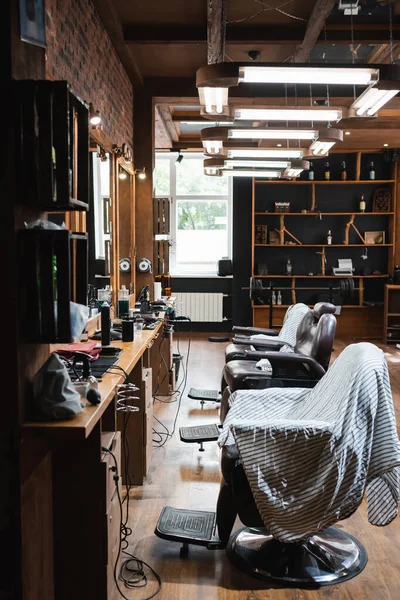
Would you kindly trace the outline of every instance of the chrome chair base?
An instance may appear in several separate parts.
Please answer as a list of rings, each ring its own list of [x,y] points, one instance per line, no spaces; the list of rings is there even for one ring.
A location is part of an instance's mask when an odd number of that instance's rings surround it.
[[[328,528],[313,536],[305,542],[295,543],[283,543],[273,538],[265,528],[256,528],[248,527],[240,530],[231,536],[227,549],[228,558],[239,568],[248,574],[259,578],[276,581],[287,585],[301,587],[333,585],[350,579],[360,573],[364,568],[368,559],[366,551],[358,541],[350,535],[336,528]]]

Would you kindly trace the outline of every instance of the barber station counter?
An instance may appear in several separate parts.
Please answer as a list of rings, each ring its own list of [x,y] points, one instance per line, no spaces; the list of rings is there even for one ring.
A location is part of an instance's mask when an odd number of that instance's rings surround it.
[[[101,403],[95,407],[87,402],[83,412],[70,420],[47,422],[26,422],[22,427],[22,443],[28,453],[34,448],[43,454],[39,494],[36,476],[32,480],[32,493],[30,499],[30,510],[32,521],[27,529],[33,534],[35,541],[30,534],[25,541],[26,571],[37,567],[37,544],[41,545],[40,554],[46,562],[54,566],[54,600],[115,600],[119,597],[114,581],[114,564],[118,555],[120,535],[120,497],[126,494],[120,483],[141,484],[149,467],[152,445],[152,395],[162,380],[164,388],[157,393],[168,393],[172,377],[172,335],[163,336],[163,321],[153,330],[143,330],[142,335],[131,342],[114,341],[111,345],[122,348],[116,364],[128,374],[127,382],[133,382],[137,388],[135,404],[139,410],[129,413],[116,411],[116,386],[124,382],[124,373],[106,373],[99,384]],[[115,479],[115,458],[118,468],[119,480]],[[129,455],[124,454],[127,445],[124,440],[129,443]]]
[[[84,410],[72,419],[58,421],[40,422],[28,422],[23,425],[23,435],[42,436],[61,439],[84,439],[88,437],[109,406],[115,395],[116,386],[125,380],[122,371],[121,374],[113,373],[106,373],[99,384],[99,391],[101,395],[101,402],[96,407],[87,402]],[[163,326],[161,321],[154,330],[143,330],[141,337],[137,337],[133,342],[123,342],[119,340],[111,342],[111,346],[122,348],[116,364],[130,374],[145,353],[153,344],[160,334],[160,330]],[[57,346],[53,346],[52,350],[56,352]]]

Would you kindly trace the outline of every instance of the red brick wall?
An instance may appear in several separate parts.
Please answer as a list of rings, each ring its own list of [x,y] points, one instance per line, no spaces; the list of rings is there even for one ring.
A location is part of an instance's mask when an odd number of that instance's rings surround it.
[[[72,91],[87,103],[93,103],[95,110],[101,110],[103,122],[103,131],[114,144],[121,145],[124,141],[133,148],[133,90],[132,85],[120,61],[108,35],[97,14],[91,0],[46,0],[46,34],[47,38],[46,61],[46,78],[51,79],[59,79],[66,80],[70,83]]]

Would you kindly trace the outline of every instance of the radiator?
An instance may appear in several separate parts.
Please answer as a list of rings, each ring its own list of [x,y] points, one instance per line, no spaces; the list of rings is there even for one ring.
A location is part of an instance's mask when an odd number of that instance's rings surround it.
[[[194,322],[223,322],[223,293],[178,293],[180,292],[172,294],[176,297],[176,311],[179,316],[187,316]]]

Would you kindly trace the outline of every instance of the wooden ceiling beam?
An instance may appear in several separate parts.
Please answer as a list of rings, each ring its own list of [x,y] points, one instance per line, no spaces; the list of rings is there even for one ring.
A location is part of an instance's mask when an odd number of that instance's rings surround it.
[[[171,111],[169,106],[165,104],[161,105],[157,105],[158,112],[160,117],[167,132],[172,142],[179,142],[179,136],[175,125],[172,119]]]
[[[159,107],[155,105],[155,134],[156,148],[160,149],[161,148],[167,149],[172,147],[172,140],[163,118],[160,114]]]
[[[323,29],[327,19],[329,16],[335,4],[336,0],[318,0],[315,3],[307,24],[306,31],[302,44],[297,48],[293,58],[294,62],[306,62]]]
[[[127,73],[130,78],[133,85],[143,86],[143,78],[136,63],[130,54],[125,44],[122,25],[112,0],[93,0],[93,3],[98,14]]]
[[[155,45],[172,44],[199,44],[207,42],[207,30],[206,26],[188,25],[172,25],[167,26],[137,25],[130,25],[123,28],[124,39],[125,43],[130,45],[139,44],[151,44]],[[226,44],[244,45],[273,44],[285,45],[302,44],[307,30],[303,24],[299,25],[238,25],[234,26],[226,25]],[[358,43],[384,44],[389,42],[390,36],[387,24],[366,24],[353,26],[354,41]],[[327,43],[340,43],[347,44],[351,43],[351,28],[349,24],[326,25]],[[393,24],[393,37],[394,41],[400,41],[400,24]],[[316,42],[325,43],[325,35],[319,31]]]
[[[226,0],[207,0],[207,64],[220,63],[224,61],[224,52],[223,27],[225,27],[225,14]]]

